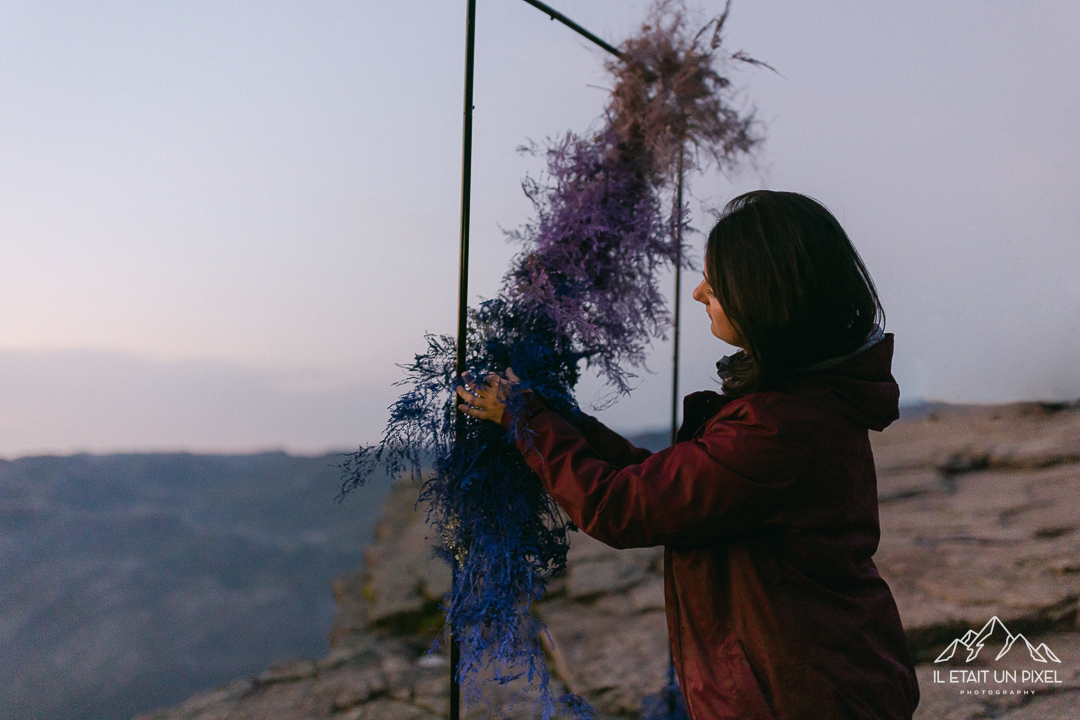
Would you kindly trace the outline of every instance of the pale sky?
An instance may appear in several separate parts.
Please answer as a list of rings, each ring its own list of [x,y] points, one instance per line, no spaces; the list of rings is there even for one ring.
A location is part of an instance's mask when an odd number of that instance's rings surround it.
[[[379,437],[403,362],[423,348],[423,332],[455,332],[465,0],[308,2],[0,2],[0,456],[72,451],[285,449],[308,452],[353,446]],[[989,402],[1080,398],[1080,131],[1080,3],[922,0],[908,2],[735,0],[725,42],[775,66],[781,75],[746,68],[735,75],[744,103],[756,105],[767,138],[751,165],[731,179],[712,174],[692,180],[697,227],[707,230],[709,212],[740,192],[758,187],[806,192],[827,204],[844,224],[878,284],[897,347],[894,367],[905,401]],[[606,103],[604,53],[520,0],[478,0],[471,296],[493,296],[514,249],[501,236],[530,217],[519,181],[541,164],[514,151],[522,143],[590,126]],[[665,426],[670,392],[670,346],[659,342],[638,389],[599,417],[625,432]],[[688,296],[697,279],[684,282],[683,391],[716,387],[712,363],[728,349],[709,335],[707,317]],[[551,0],[551,4],[615,44],[643,19],[646,1]],[[589,384],[580,396],[586,408],[599,391]],[[724,3],[700,2],[703,20]]]

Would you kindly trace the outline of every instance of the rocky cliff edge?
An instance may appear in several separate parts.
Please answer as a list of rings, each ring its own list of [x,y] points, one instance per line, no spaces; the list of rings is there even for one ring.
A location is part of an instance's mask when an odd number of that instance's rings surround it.
[[[938,407],[921,418],[903,420],[873,438],[878,474],[882,539],[875,561],[894,593],[917,659],[922,697],[917,720],[1073,718],[1080,706],[1080,407],[1026,403],[992,407]],[[333,582],[339,609],[327,657],[292,661],[193,698],[179,706],[142,715],[139,720],[432,720],[447,716],[449,691],[446,652],[426,652],[441,628],[440,601],[450,585],[448,571],[433,555],[422,513],[415,508],[417,486],[402,483],[389,498],[363,570]],[[604,718],[636,718],[641,697],[661,687],[667,664],[667,635],[663,607],[662,552],[659,548],[617,551],[575,532],[566,573],[550,582],[547,598],[535,607],[551,633],[546,648],[556,690],[568,689],[587,698]],[[464,718],[534,718],[536,710],[526,702],[508,703],[521,687],[495,687],[463,714]],[[966,646],[947,660],[936,661],[995,618],[1015,645],[998,661],[1003,646],[990,637],[986,649],[969,661]],[[1028,646],[1050,650],[1041,663],[1027,650]]]

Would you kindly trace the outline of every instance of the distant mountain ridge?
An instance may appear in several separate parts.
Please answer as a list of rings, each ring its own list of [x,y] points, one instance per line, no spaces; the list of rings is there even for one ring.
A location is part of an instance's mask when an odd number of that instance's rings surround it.
[[[246,455],[158,454],[40,456],[0,462],[0,718],[59,718],[81,720],[130,717],[262,669],[276,661],[323,653],[336,610],[330,580],[359,567],[390,484],[382,476],[341,504],[334,502],[341,485],[340,455],[299,456],[270,452]]]
[[[1031,644],[1023,634],[1012,634],[997,616],[993,616],[978,632],[970,629],[961,637],[953,640],[947,648],[935,659],[935,663],[946,662],[952,658],[959,646],[964,646],[968,652],[965,662],[970,662],[978,656],[984,645],[989,639],[1001,633],[995,632],[999,629],[1005,636],[1003,647],[994,659],[999,660],[1009,652],[1017,640],[1023,640],[1033,660],[1043,663],[1050,661],[1060,663],[1060,659],[1043,643],[1036,647]]]

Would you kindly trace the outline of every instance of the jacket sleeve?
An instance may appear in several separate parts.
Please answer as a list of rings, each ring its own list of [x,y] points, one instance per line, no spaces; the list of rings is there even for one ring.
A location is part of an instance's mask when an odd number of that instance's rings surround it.
[[[650,450],[637,447],[590,415],[582,414],[576,426],[578,431],[600,458],[613,465],[621,467],[642,462],[652,454]],[[528,420],[549,409],[543,398],[530,392],[521,409],[519,420]],[[509,430],[513,421],[511,413],[505,412],[502,419],[502,426]]]
[[[774,425],[751,412],[713,421],[702,437],[680,443],[624,467],[605,458],[580,431],[556,413],[543,408],[527,419],[531,439],[517,443],[530,467],[538,474],[549,493],[582,531],[605,543],[618,548],[660,545],[685,546],[704,545],[745,534],[767,523],[780,510],[799,476],[795,453],[781,449],[791,441]]]
[[[584,415],[578,424],[578,428],[585,439],[600,458],[613,465],[620,467],[640,463],[652,455],[651,451],[635,446],[622,436],[607,427],[597,419],[588,415]]]

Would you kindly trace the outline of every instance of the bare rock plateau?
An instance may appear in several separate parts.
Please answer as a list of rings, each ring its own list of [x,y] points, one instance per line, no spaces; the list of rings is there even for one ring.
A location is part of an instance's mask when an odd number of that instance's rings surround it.
[[[922,418],[902,420],[873,438],[878,474],[882,536],[875,562],[894,592],[918,665],[921,695],[918,720],[1048,719],[1080,717],[1080,407],[1026,403],[991,407],[936,407]],[[142,715],[139,720],[419,720],[447,717],[450,702],[446,651],[427,652],[441,628],[440,601],[450,585],[447,567],[433,557],[415,485],[402,484],[391,494],[362,571],[338,579],[332,586],[339,608],[326,658],[293,660],[169,708]],[[667,665],[667,634],[664,616],[661,548],[617,551],[575,532],[566,573],[551,580],[547,597],[535,607],[551,634],[546,646],[553,689],[583,695],[604,718],[637,718],[641,697],[662,687]],[[462,714],[469,718],[535,718],[537,710],[526,701],[508,702],[522,688],[493,685],[492,691]]]

